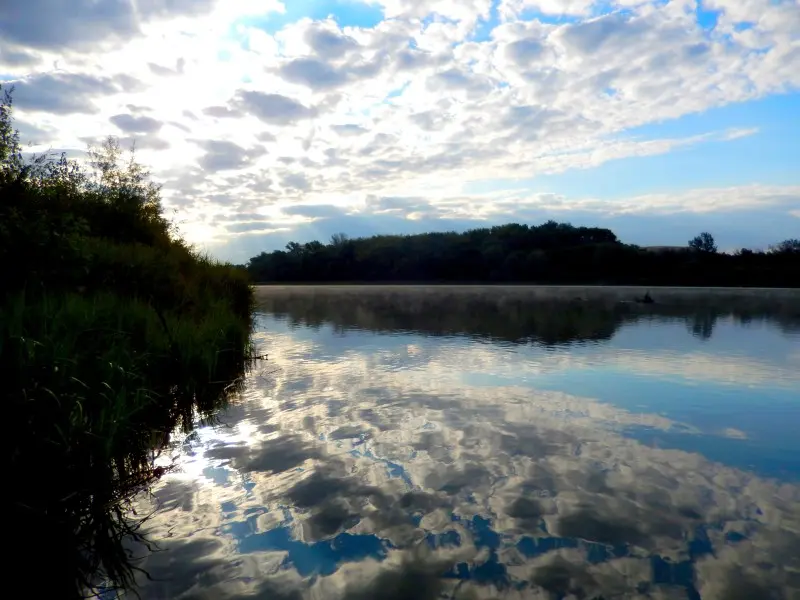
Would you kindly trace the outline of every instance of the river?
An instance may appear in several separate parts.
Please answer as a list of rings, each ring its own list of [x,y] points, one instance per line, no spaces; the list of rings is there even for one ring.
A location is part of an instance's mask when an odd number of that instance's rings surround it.
[[[212,423],[201,424],[157,459],[173,469],[138,503],[140,515],[153,512],[142,528],[160,551],[134,548],[151,580],[140,577],[142,598],[287,599],[523,598],[560,599],[740,599],[800,598],[800,305],[790,292],[776,299],[757,294],[652,293],[655,304],[637,303],[630,289],[595,298],[584,288],[543,295],[521,289],[349,288],[290,288],[262,289],[255,339],[268,358],[251,371],[241,396]]]

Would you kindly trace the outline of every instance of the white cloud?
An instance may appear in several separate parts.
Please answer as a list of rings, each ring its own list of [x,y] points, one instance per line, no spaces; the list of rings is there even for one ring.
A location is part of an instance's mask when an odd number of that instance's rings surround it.
[[[654,213],[659,214],[724,212],[770,208],[788,208],[800,202],[800,186],[768,186],[752,185],[726,188],[700,188],[678,193],[649,194],[613,200],[581,199],[559,198],[562,210],[588,210],[599,213],[610,214]],[[556,208],[560,204],[556,201],[549,208]]]
[[[614,12],[594,17],[601,5],[589,1],[509,0],[500,7],[505,17],[489,34],[473,40],[474,33],[492,17],[490,0],[379,0],[387,19],[372,28],[341,27],[333,20],[302,19],[271,35],[250,23],[286,9],[281,2],[211,2],[192,8],[183,2],[153,2],[139,16],[105,11],[105,3],[81,3],[75,14],[97,11],[80,23],[65,15],[62,29],[56,31],[58,11],[9,35],[8,14],[0,11],[0,70],[17,80],[19,117],[39,147],[82,148],[84,141],[118,131],[141,140],[141,158],[165,184],[164,191],[190,222],[202,213],[208,221],[233,209],[248,212],[276,204],[344,197],[355,207],[369,193],[377,197],[424,196],[430,201],[424,215],[461,213],[444,199],[461,197],[462,182],[536,176],[592,167],[619,158],[660,154],[689,145],[737,139],[758,132],[752,127],[657,139],[626,136],[627,129],[800,87],[800,47],[797,38],[798,2],[708,0],[704,7],[722,11],[716,31],[704,31],[696,24],[693,1],[645,2],[626,0],[609,4]],[[610,212],[638,210],[635,203],[561,197],[558,206]],[[763,188],[724,192],[725,203],[697,202],[710,210],[766,201]],[[686,198],[651,195],[640,206],[688,209]],[[531,12],[572,16],[565,25],[528,18]],[[485,215],[502,205],[465,203]],[[48,35],[64,46],[56,56]]]
[[[502,0],[500,9],[502,14],[509,19],[519,16],[526,10],[534,10],[547,15],[588,15],[595,2],[594,0]]]
[[[742,138],[757,134],[759,132],[759,128],[747,128],[745,129],[733,129],[728,131],[725,135],[723,139],[728,140],[733,140]]]
[[[485,214],[491,214],[491,210],[509,210],[542,209],[569,212],[585,211],[607,216],[627,214],[661,214],[730,212],[770,208],[789,209],[800,204],[800,186],[773,186],[751,185],[723,188],[700,188],[678,193],[656,193],[616,199],[573,198],[553,194],[529,194],[524,191],[510,194],[505,197],[495,194],[492,202],[483,204],[489,207]]]
[[[471,28],[479,18],[485,19],[489,17],[492,4],[492,0],[430,0],[426,1],[412,0],[376,0],[377,4],[382,5],[386,18],[396,18],[400,17],[421,19],[432,16],[446,19],[448,21]]]
[[[473,227],[511,221],[526,221],[556,218],[571,222],[576,215],[601,223],[610,218],[652,218],[681,216],[686,217],[718,214],[729,217],[761,211],[789,211],[800,219],[800,211],[792,209],[800,204],[800,186],[778,186],[750,185],[721,188],[699,188],[677,193],[656,193],[614,198],[596,198],[589,196],[570,196],[545,192],[533,193],[525,188],[500,190],[488,193],[451,195],[448,189],[416,189],[417,195],[381,195],[369,194],[361,197],[348,195],[304,194],[307,203],[299,205],[296,196],[276,197],[259,217],[265,228],[279,228],[282,232],[295,230],[311,221],[320,220],[322,225],[315,234],[318,239],[325,239],[343,227],[347,229],[362,220],[370,220],[379,231],[378,219],[387,219],[396,226],[403,220],[429,219],[433,230],[440,219],[450,223],[460,221]],[[216,250],[243,231],[241,227],[231,227],[230,220],[249,222],[253,219],[222,219],[218,208],[211,206],[193,235],[186,235],[193,242],[206,241]],[[296,182],[291,176],[281,184],[288,191],[301,189],[310,183],[300,176]],[[258,201],[251,206],[263,206]],[[250,205],[244,202],[241,210]]]

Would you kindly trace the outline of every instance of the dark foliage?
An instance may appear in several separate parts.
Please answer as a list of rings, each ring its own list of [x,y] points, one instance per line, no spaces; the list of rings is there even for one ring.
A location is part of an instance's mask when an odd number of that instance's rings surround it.
[[[707,232],[703,232],[690,240],[688,244],[689,248],[697,252],[716,253],[718,249],[715,241],[711,233]]]
[[[339,234],[328,245],[317,242],[288,244],[286,250],[260,254],[250,259],[246,267],[254,280],[261,283],[296,282],[502,282],[570,284],[800,287],[800,262],[795,245],[789,240],[767,252],[742,251],[734,255],[717,253],[711,234],[698,235],[696,249],[650,249],[624,244],[608,229],[579,227],[550,221],[541,225],[510,224],[458,233],[453,232],[398,236],[385,235],[355,239]]]
[[[245,271],[201,257],[177,237],[162,213],[158,189],[132,157],[126,163],[114,138],[91,152],[92,170],[88,171],[60,156],[24,161],[12,122],[10,94],[0,104],[0,257],[3,285],[0,295],[0,362],[3,366],[2,396],[8,426],[9,533],[11,540],[10,574],[30,588],[24,593],[45,598],[78,598],[100,588],[132,585],[134,565],[125,551],[124,540],[138,539],[138,521],[129,513],[131,499],[170,467],[153,462],[176,431],[189,429],[198,418],[209,418],[235,391],[249,361],[252,291]]]

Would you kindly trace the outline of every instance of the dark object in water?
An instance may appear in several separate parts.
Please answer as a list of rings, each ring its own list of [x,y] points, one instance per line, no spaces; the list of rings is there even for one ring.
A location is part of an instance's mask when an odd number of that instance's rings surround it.
[[[651,304],[655,303],[654,299],[650,296],[649,291],[641,298],[636,297],[636,302],[638,303]]]

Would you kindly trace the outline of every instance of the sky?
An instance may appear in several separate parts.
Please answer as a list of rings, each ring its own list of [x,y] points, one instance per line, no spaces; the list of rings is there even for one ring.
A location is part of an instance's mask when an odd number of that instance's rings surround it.
[[[0,4],[0,84],[14,86],[16,117],[22,140],[29,152],[64,151],[80,160],[87,145],[114,134],[126,145],[136,144],[138,159],[161,185],[165,208],[186,239],[219,258],[241,263],[260,252],[283,248],[288,241],[327,241],[339,231],[351,236],[465,229],[514,222],[536,224],[549,219],[612,228],[623,241],[643,245],[683,245],[700,231],[711,231],[721,249],[760,248],[800,234],[800,0],[6,0]]]

